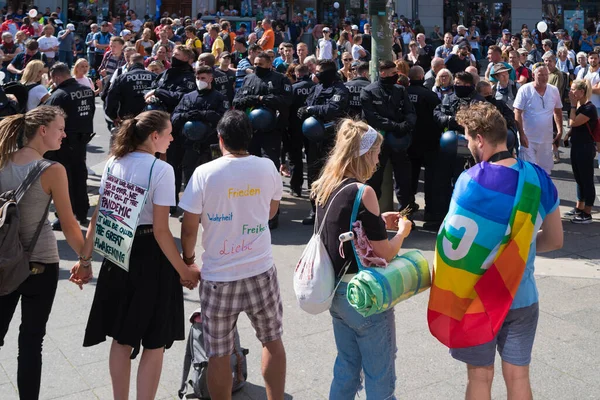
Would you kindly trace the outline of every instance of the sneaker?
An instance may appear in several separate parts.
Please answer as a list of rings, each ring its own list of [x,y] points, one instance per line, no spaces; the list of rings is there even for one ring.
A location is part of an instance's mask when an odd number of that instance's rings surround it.
[[[592,216],[582,211],[581,214],[575,216],[571,221],[572,223],[579,224],[587,224],[592,223]]]
[[[557,151],[556,150],[553,154],[553,161],[556,165],[556,163],[560,163],[560,153]]]
[[[315,223],[315,213],[311,211],[308,217],[302,220],[302,225],[314,225]]]
[[[580,214],[584,211],[576,208],[574,208],[564,214],[564,216],[568,216],[568,217],[580,215]]]

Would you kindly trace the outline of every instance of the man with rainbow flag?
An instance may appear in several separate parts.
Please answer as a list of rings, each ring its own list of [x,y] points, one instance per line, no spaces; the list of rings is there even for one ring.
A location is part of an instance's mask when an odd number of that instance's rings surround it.
[[[536,165],[513,158],[506,148],[506,122],[498,110],[490,103],[477,103],[458,111],[456,119],[464,128],[469,148],[478,164],[461,174],[455,186],[449,211],[438,234],[436,246],[434,272],[428,308],[428,322],[431,333],[449,348],[453,358],[467,363],[468,377],[466,399],[490,400],[496,348],[502,359],[502,368],[509,398],[532,399],[529,377],[529,367],[539,312],[538,295],[533,273],[535,254],[562,248],[563,233],[556,188],[544,170]]]

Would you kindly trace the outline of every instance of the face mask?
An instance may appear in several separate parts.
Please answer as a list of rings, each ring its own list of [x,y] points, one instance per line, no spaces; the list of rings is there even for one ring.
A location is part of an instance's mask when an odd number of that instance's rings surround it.
[[[472,86],[458,86],[454,85],[454,93],[460,98],[468,97],[471,93],[473,90]]]
[[[189,65],[188,63],[180,60],[175,57],[173,57],[171,62],[171,66],[174,68],[183,68],[184,66]]]
[[[316,76],[320,83],[324,85],[330,85],[335,80],[337,72],[334,70],[327,70],[329,71],[325,71],[316,73]]]
[[[199,91],[200,91],[204,90],[208,88],[208,83],[204,81],[197,79],[196,82],[197,87]]]
[[[267,75],[270,71],[270,69],[269,68],[257,67],[259,66],[255,67],[255,74],[259,77],[263,77]]]
[[[398,75],[396,74],[393,75],[388,77],[380,77],[380,81],[385,85],[392,85],[397,83],[398,79]]]

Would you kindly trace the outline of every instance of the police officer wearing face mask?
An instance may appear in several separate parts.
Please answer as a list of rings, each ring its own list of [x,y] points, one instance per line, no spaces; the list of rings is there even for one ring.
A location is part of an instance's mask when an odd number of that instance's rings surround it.
[[[440,159],[439,155],[441,130],[433,118],[433,112],[440,103],[438,96],[430,90],[424,87],[425,75],[423,68],[414,65],[409,72],[410,85],[407,89],[410,99],[415,109],[417,117],[414,134],[408,152],[412,169],[412,185],[413,193],[417,192],[418,185],[421,168],[425,167],[424,179],[425,211],[424,215],[425,229],[430,229],[429,225],[435,224],[444,219],[446,210],[444,203],[440,203],[440,199],[445,198],[447,191],[451,190],[448,180],[439,180],[447,166]]]
[[[348,116],[352,118],[362,115],[362,106],[360,98],[361,91],[370,84],[369,75],[369,62],[354,62],[352,65],[356,75],[353,79],[345,83],[346,88],[347,87],[350,94]]]
[[[117,77],[109,90],[105,103],[105,114],[114,121],[122,120],[128,117],[135,117],[145,109],[146,105],[145,96],[145,92],[151,88],[152,84],[156,79],[157,75],[145,69],[143,64],[144,60],[142,55],[136,53],[130,57],[128,70]]]
[[[235,82],[232,82],[226,74],[215,67],[216,61],[215,56],[210,53],[202,53],[198,58],[198,66],[210,66],[213,70],[213,76],[212,87],[216,90],[222,94],[232,103],[234,96],[234,88]]]
[[[197,167],[211,160],[210,145],[218,143],[216,128],[217,124],[226,111],[231,107],[227,98],[221,93],[213,88],[214,72],[210,66],[200,66],[195,70],[197,90],[184,95],[182,99],[173,112],[172,119],[174,136],[183,137],[185,150],[182,164],[184,181],[186,185]],[[199,121],[207,128],[201,138],[193,137],[183,132],[184,124],[189,121]]]
[[[89,86],[82,85],[73,78],[67,65],[63,63],[56,63],[49,71],[50,76],[56,88],[45,104],[61,107],[67,115],[65,129],[66,137],[62,141],[61,148],[49,154],[48,158],[61,163],[66,169],[69,185],[69,194],[74,215],[81,224],[87,226],[87,217],[89,206],[87,187],[86,147],[93,135],[93,121],[95,110],[95,93]],[[61,230],[60,222],[57,218],[52,224],[53,230]]]
[[[158,104],[167,112],[171,114],[180,101],[184,94],[188,93],[196,89],[195,75],[190,63],[194,60],[195,54],[193,50],[183,45],[177,45],[174,49],[171,64],[171,68],[166,70],[158,76],[156,81],[152,84],[152,90],[146,94],[145,99],[148,104]],[[178,204],[179,198],[178,193],[181,188],[182,180],[182,163],[185,151],[183,138],[180,136],[174,136],[174,140],[169,147],[167,151],[167,162],[174,168],[175,174],[175,181],[176,201]],[[175,214],[178,212],[177,207],[170,207],[171,214]]]
[[[361,91],[361,102],[365,118],[368,124],[383,134],[385,138],[379,158],[381,167],[375,173],[368,183],[376,192],[378,199],[381,195],[383,178],[385,167],[389,159],[392,164],[396,186],[395,190],[400,210],[415,210],[419,208],[414,201],[414,195],[411,182],[411,164],[407,153],[412,137],[416,122],[416,113],[405,88],[397,84],[398,78],[395,64],[391,61],[380,61],[378,66],[379,74],[379,80],[372,83]]]
[[[327,124],[345,116],[347,111],[350,95],[349,91],[340,80],[335,61],[331,60],[319,60],[316,69],[316,74],[319,84],[313,87],[306,101],[306,106],[300,108],[297,113],[299,119],[303,121],[309,117],[314,117],[324,124]],[[307,152],[308,184],[309,188],[318,177],[329,153],[335,142],[334,125],[327,130],[325,140],[318,142],[309,140]],[[314,200],[311,199],[312,209],[308,217],[301,222],[305,225],[310,225],[314,224],[316,210]]]
[[[302,133],[302,122],[297,115],[298,110],[306,104],[306,100],[315,84],[311,81],[310,72],[306,65],[298,65],[295,69],[295,74],[298,81],[292,85],[293,99],[289,114],[289,138],[288,151],[290,160],[293,167],[290,182],[290,193],[295,197],[301,197],[304,178],[302,151],[304,144],[304,137]]]
[[[232,105],[237,109],[245,111],[250,108],[265,108],[276,116],[276,123],[262,130],[254,130],[249,148],[250,154],[257,156],[264,155],[273,161],[279,171],[282,140],[282,132],[287,129],[289,108],[292,102],[292,86],[288,78],[284,75],[272,70],[272,61],[270,55],[265,52],[261,52],[254,58],[255,73],[246,76],[240,88],[236,93]],[[269,223],[270,229],[275,229],[278,225],[279,212]]]

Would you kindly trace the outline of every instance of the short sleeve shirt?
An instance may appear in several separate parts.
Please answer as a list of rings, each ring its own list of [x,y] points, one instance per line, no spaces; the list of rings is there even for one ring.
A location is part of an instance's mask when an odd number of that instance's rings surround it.
[[[263,37],[261,40],[264,38],[266,40],[264,45],[262,46],[264,50],[270,50],[274,48],[275,44],[275,38],[274,31],[271,29],[264,31]]]
[[[217,36],[212,45],[211,53],[216,57],[218,57],[220,53],[224,51],[224,42],[220,36]]]
[[[597,110],[595,106],[592,102],[588,102],[580,107],[576,111],[576,115],[582,114],[586,116],[590,119],[587,123],[576,127],[572,127],[571,144],[589,144],[594,143],[591,133],[595,129],[598,122],[598,115]]]
[[[534,86],[534,81],[523,85],[518,91],[512,107],[523,111],[523,128],[529,141],[535,143],[552,143],[553,139],[553,114],[555,108],[562,109],[561,97],[557,88],[549,84],[546,86],[546,90],[543,96],[538,93]]]

